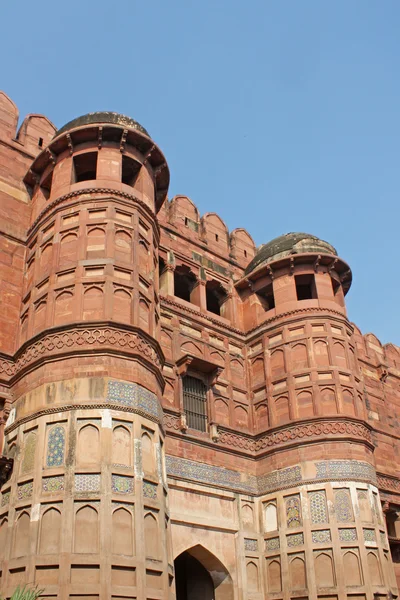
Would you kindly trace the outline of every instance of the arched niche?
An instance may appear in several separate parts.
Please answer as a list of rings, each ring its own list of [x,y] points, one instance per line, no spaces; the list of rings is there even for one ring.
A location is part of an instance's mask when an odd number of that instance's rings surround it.
[[[234,600],[234,591],[233,582],[228,570],[225,566],[215,555],[202,545],[198,544],[189,548],[178,556],[175,560],[176,588],[177,593],[176,600]],[[198,587],[191,585],[189,580],[189,587],[187,580],[191,578],[186,575],[191,571],[187,568],[195,567],[197,575]],[[198,594],[200,589],[202,595]]]

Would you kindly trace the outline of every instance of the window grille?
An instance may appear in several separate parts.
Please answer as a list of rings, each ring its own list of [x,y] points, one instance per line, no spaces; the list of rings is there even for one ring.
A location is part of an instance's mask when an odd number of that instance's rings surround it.
[[[205,432],[207,429],[208,416],[207,418],[207,386],[200,380],[190,376],[185,376],[183,379],[183,404],[188,426],[190,428]]]

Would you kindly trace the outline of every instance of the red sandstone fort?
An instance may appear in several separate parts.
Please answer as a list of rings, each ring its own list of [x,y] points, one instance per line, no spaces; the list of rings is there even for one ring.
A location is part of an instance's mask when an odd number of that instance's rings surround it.
[[[350,268],[331,244],[306,233],[288,233],[258,248],[244,228],[229,232],[222,219],[212,212],[202,216],[187,196],[168,197],[169,171],[164,155],[145,129],[131,118],[109,112],[87,114],[58,129],[43,115],[28,115],[17,132],[18,108],[0,92],[0,479],[0,594],[8,599],[18,584],[38,584],[47,600],[376,600],[397,598],[400,579],[400,349],[391,344],[383,346],[373,334],[364,335],[346,317],[345,297],[353,280]]]

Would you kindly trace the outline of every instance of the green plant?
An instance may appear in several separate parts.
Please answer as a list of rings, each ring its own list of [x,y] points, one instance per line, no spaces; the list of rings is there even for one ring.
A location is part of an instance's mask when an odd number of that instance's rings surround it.
[[[22,587],[18,586],[12,595],[10,600],[37,600],[44,590],[36,587],[33,589],[27,589],[27,586]]]

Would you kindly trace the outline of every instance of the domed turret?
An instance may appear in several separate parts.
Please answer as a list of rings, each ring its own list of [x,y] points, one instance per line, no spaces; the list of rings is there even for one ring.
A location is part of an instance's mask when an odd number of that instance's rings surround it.
[[[58,137],[60,135],[78,127],[88,126],[92,124],[109,124],[121,126],[125,128],[134,129],[150,137],[150,136],[146,129],[136,121],[130,117],[114,112],[104,111],[85,114],[72,120],[59,129],[54,137]]]
[[[331,244],[311,234],[295,232],[297,233],[288,233],[280,236],[261,246],[253,259],[246,268],[245,273],[248,274],[265,264],[275,261],[290,255],[299,254],[316,253],[320,254],[337,256],[337,251]]]

